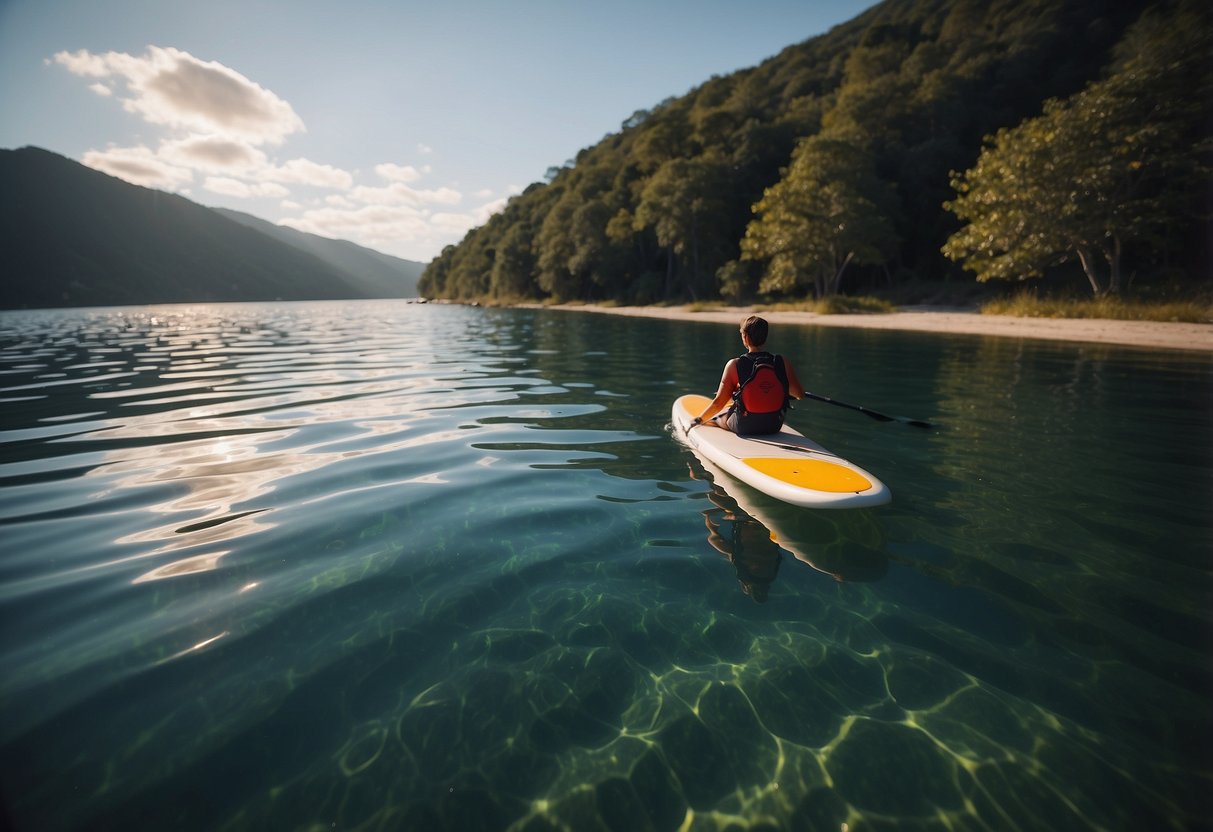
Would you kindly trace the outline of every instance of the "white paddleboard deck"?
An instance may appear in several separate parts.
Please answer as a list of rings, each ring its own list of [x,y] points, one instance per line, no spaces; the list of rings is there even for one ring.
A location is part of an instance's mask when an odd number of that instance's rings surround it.
[[[687,430],[694,417],[704,410],[712,400],[702,395],[684,395],[675,401],[672,410],[672,424],[676,435],[694,450],[734,477],[761,492],[792,505],[817,508],[858,508],[887,504],[892,498],[887,487],[874,476],[856,465],[834,454],[786,425],[779,434],[745,437],[708,423]]]

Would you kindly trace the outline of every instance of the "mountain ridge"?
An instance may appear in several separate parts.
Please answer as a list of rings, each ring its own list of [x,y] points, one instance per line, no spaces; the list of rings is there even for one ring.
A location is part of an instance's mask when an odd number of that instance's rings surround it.
[[[415,296],[416,276],[409,273],[411,263],[344,242],[279,228],[246,214],[246,221],[178,195],[130,184],[43,148],[27,147],[14,150],[0,149],[0,239],[6,251],[0,308],[31,308],[190,302],[302,300]],[[393,266],[400,282],[391,282]]]
[[[364,286],[369,289],[378,288],[383,297],[412,297],[417,295],[416,284],[426,264],[400,258],[345,240],[324,237],[274,223],[247,213],[215,206],[214,211],[226,217],[314,255],[338,269],[358,274]],[[403,285],[405,294],[400,294]]]

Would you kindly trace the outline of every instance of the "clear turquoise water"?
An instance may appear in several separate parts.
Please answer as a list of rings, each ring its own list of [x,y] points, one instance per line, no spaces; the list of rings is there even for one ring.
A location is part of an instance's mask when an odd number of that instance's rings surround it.
[[[814,392],[943,425],[929,432],[818,404],[799,404],[790,422],[883,478],[895,502],[874,510],[818,512],[779,506],[710,473],[668,433],[669,405],[680,392],[712,392],[723,360],[739,351],[735,326],[628,319],[577,313],[354,302],[14,312],[0,315],[0,787],[9,822],[20,829],[827,829],[1199,829],[1210,818],[1213,492],[1213,356],[967,337],[783,328],[773,336]]]

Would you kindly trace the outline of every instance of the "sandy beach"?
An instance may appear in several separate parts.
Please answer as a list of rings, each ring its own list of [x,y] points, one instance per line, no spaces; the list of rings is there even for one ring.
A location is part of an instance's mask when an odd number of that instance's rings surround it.
[[[892,314],[849,314],[827,315],[805,312],[781,311],[763,311],[759,313],[776,325],[793,324],[817,326],[847,327],[1094,343],[1147,348],[1213,352],[1213,324],[1177,323],[1099,319],[1045,319],[981,314],[975,311],[967,311],[909,307]],[[727,323],[735,324],[752,311],[749,307],[730,307],[705,311],[692,311],[687,307],[604,307],[588,305],[566,305],[543,307],[607,314]]]

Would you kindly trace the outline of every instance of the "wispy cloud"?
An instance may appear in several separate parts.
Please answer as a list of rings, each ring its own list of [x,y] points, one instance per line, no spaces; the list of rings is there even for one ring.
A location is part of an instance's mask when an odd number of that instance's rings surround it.
[[[402,183],[394,183],[384,187],[375,187],[361,186],[353,188],[350,195],[354,200],[367,204],[419,206],[430,204],[455,205],[462,201],[462,195],[459,191],[446,187],[435,189],[415,189]]]
[[[149,46],[144,56],[115,52],[94,54],[86,50],[56,53],[54,60],[76,75],[118,81],[125,85],[125,93],[120,95],[124,108],[149,122],[170,128],[238,139],[254,144],[280,144],[291,134],[304,130],[304,123],[288,103],[236,71],[216,62],[202,61],[182,50]]]
[[[278,210],[291,213],[281,223],[324,236],[348,239],[416,258],[421,251],[438,251],[505,205],[504,198],[488,202],[493,193],[483,188],[475,193],[475,204],[461,211],[464,195],[450,186],[422,187],[423,181],[433,174],[431,166],[387,161],[374,166],[375,182],[359,183],[355,174],[336,166],[303,158],[277,159],[275,153],[295,135],[306,132],[304,122],[287,101],[230,67],[169,47],[149,46],[143,55],[82,50],[57,53],[52,59],[75,75],[91,80],[90,89],[101,96],[114,98],[129,113],[162,130],[155,146],[111,147],[87,151],[83,163],[139,185],[188,193],[198,176],[205,191],[231,198],[276,200]],[[419,156],[431,155],[433,148],[419,143],[414,152]]]
[[[252,185],[240,180],[224,177],[207,177],[203,187],[210,192],[241,198],[265,197],[282,199],[290,194],[289,190],[282,186],[272,182]]]
[[[363,205],[355,207],[329,206],[304,210],[301,215],[283,220],[282,224],[310,233],[333,238],[357,240],[374,246],[406,240],[418,242],[428,241],[435,236],[435,228],[430,217],[426,213],[407,206]]]
[[[330,165],[319,164],[303,158],[298,158],[286,162],[278,166],[269,166],[259,172],[258,177],[264,180],[281,183],[306,185],[321,188],[344,190],[353,186],[353,178],[350,173]]]
[[[494,214],[504,209],[508,201],[508,197],[503,197],[480,206],[473,214],[474,221],[474,225],[479,225],[485,223]]]
[[[268,165],[268,159],[265,153],[258,148],[241,141],[218,136],[190,135],[183,138],[162,141],[157,155],[178,164],[205,172],[233,175],[247,174],[254,175]]]
[[[146,147],[110,148],[103,151],[91,150],[84,154],[82,162],[88,166],[138,185],[173,191],[186,191],[193,180],[193,172],[188,168],[173,164]]]
[[[375,171],[382,177],[391,181],[407,183],[415,181],[421,177],[421,172],[414,167],[410,165],[403,166],[391,163],[384,163],[376,166]]]

